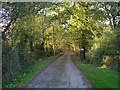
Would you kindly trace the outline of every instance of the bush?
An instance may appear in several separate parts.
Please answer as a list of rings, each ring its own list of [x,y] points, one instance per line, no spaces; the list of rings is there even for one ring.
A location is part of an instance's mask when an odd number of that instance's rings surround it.
[[[120,59],[119,54],[120,56],[120,47],[119,49],[120,43],[120,31],[114,31],[110,32],[105,33],[107,32],[105,32],[102,37],[97,39],[99,43],[96,44],[98,45],[96,48],[95,43],[89,52],[88,51],[88,55],[90,58],[91,59],[90,62],[93,62],[99,65],[103,65],[103,64],[108,68],[110,68],[118,70],[119,66],[118,68],[118,63]]]

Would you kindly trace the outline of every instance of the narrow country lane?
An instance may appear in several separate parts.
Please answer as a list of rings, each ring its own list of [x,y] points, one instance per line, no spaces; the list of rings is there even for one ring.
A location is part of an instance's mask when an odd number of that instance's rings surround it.
[[[75,66],[71,60],[71,54],[72,53],[68,52],[66,53],[58,58],[58,59],[48,66],[48,68],[46,69],[41,73],[34,79],[27,84],[26,83],[25,88],[91,88],[90,84],[88,83],[81,72],[79,72],[79,71]]]

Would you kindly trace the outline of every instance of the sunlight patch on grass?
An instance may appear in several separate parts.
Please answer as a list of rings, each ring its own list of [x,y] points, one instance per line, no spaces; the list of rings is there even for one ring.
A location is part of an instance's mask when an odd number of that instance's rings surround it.
[[[103,65],[98,68],[103,68],[103,69],[107,68],[106,65]]]

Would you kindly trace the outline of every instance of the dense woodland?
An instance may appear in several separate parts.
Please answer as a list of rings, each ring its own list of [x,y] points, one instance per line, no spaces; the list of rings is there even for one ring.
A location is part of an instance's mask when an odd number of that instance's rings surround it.
[[[5,82],[9,80],[11,76],[12,76],[17,72],[19,71],[24,72],[28,69],[30,65],[35,63],[37,61],[43,57],[46,57],[55,55],[68,50],[72,50],[75,54],[81,58],[81,60],[87,62],[85,63],[95,64],[99,66],[103,66],[103,68],[113,69],[119,71],[120,67],[118,65],[120,62],[120,3],[118,2],[101,2],[103,3],[97,2],[62,2],[35,2],[24,2],[18,3],[16,2],[12,3],[8,2],[0,3],[2,4],[2,8],[0,10],[0,24],[3,28],[1,32],[2,32],[2,66],[3,82]]]

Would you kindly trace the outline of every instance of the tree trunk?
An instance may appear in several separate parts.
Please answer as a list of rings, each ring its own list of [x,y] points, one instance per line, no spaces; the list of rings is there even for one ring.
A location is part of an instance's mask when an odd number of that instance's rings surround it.
[[[55,41],[54,32],[55,34],[54,29],[54,24],[53,27],[53,48],[54,56],[56,52],[55,47]]]
[[[85,52],[85,48],[83,46],[81,51],[80,49],[80,54],[81,60],[85,60],[86,59]]]
[[[81,60],[85,60],[86,59],[85,52],[85,45],[84,34],[82,34],[81,45],[82,49],[81,47],[80,54],[80,56]]]
[[[31,53],[34,49],[33,48],[33,36],[30,36],[29,44],[30,48]]]

